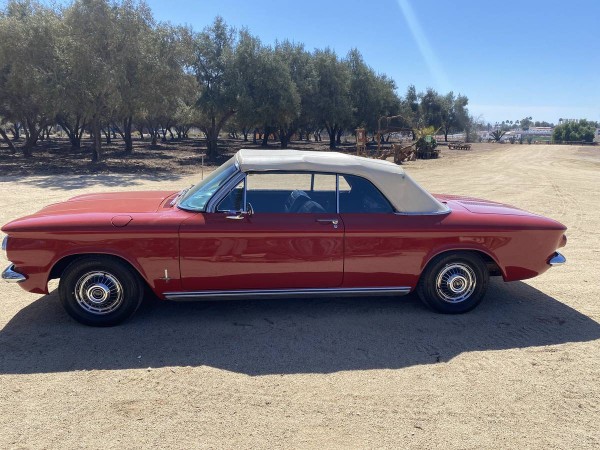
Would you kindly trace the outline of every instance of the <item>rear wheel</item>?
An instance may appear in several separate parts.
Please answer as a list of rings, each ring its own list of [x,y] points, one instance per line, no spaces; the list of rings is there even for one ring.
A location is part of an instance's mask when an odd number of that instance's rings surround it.
[[[433,259],[428,265],[421,276],[417,289],[418,295],[425,304],[437,312],[454,314],[467,312],[476,307],[484,297],[489,279],[489,274],[483,259],[476,254],[468,252],[456,252],[441,255]]]
[[[59,290],[60,300],[67,313],[76,320],[84,324],[94,326],[114,326],[126,320],[138,309],[143,297],[143,286],[137,274],[125,263],[113,258],[98,256],[82,257],[74,261],[65,269],[60,279]]]

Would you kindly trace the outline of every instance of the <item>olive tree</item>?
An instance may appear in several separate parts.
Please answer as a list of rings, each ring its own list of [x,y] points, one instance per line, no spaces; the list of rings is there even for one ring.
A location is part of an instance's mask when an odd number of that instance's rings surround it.
[[[197,33],[193,37],[194,50],[192,66],[200,91],[197,104],[200,114],[199,126],[206,136],[208,158],[215,159],[218,155],[217,139],[222,128],[236,112],[236,98],[233,59],[236,42],[235,30],[225,24],[221,17],[217,17],[212,25]]]
[[[351,77],[348,65],[341,61],[333,51],[327,50],[316,50],[314,58],[315,71],[317,79],[316,84],[315,100],[313,104],[311,113],[318,123],[322,124],[326,129],[329,136],[331,149],[335,149],[338,137],[348,125],[352,118],[352,103],[350,94],[351,84],[350,86]]]
[[[118,22],[119,16],[117,7],[103,0],[77,0],[64,10],[64,19],[67,29],[64,50],[68,58],[68,79],[73,80],[73,94],[79,96],[79,104],[76,108],[80,114],[89,119],[93,136],[92,161],[102,160],[102,150],[101,131],[103,122],[107,122],[114,114],[120,99],[118,87],[119,76],[118,67],[122,53],[128,51],[127,42],[119,37]]]
[[[29,157],[37,143],[41,134],[49,125],[53,124],[60,98],[60,86],[63,81],[59,69],[58,41],[63,32],[57,10],[32,1],[23,2],[10,0],[0,15],[0,115],[7,120],[22,123],[25,136],[25,142],[22,149],[24,155]]]

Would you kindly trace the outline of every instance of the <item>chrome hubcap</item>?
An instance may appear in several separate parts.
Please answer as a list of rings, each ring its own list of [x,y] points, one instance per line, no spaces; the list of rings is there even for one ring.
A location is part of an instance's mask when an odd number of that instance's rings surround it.
[[[447,265],[441,270],[436,279],[436,291],[442,300],[451,303],[459,303],[469,298],[476,288],[476,277],[474,272],[471,267],[466,264],[460,263],[453,263]]]
[[[80,307],[86,311],[98,315],[102,315],[110,313],[116,310],[123,302],[123,289],[119,280],[113,275],[106,272],[96,271],[86,273],[77,281],[74,293],[77,302]]]

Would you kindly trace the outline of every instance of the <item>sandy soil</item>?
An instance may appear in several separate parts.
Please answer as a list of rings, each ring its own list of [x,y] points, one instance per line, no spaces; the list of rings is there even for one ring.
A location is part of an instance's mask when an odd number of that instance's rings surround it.
[[[148,302],[128,324],[108,330],[79,326],[62,312],[55,293],[42,297],[23,292],[18,286],[0,283],[0,448],[266,448],[600,448],[600,149],[559,146],[482,145],[469,152],[444,150],[442,160],[410,162],[406,170],[431,191],[472,195],[507,202],[554,218],[568,225],[567,265],[525,282],[505,283],[495,279],[481,307],[463,316],[443,316],[429,312],[415,298],[276,300],[179,304]],[[180,188],[195,178],[170,174],[159,181],[134,175],[44,176],[0,179],[0,223],[81,192],[118,189]]]

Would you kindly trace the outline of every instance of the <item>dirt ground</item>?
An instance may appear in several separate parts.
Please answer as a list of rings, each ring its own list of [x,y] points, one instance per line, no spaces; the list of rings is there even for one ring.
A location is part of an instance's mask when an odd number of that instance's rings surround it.
[[[414,295],[396,298],[237,301],[182,304],[148,301],[130,322],[112,329],[94,329],[77,324],[62,311],[55,292],[43,297],[26,293],[15,285],[0,283],[0,448],[331,448],[600,448],[600,148],[539,145],[477,145],[472,152],[443,150],[443,159],[407,163],[406,170],[430,191],[471,195],[502,201],[555,218],[568,226],[567,264],[526,282],[505,283],[495,278],[483,303],[473,312],[459,316],[436,315],[423,307]],[[88,191],[185,187],[199,176],[172,172],[154,176],[147,174],[109,174],[0,177],[0,224],[48,204]]]

